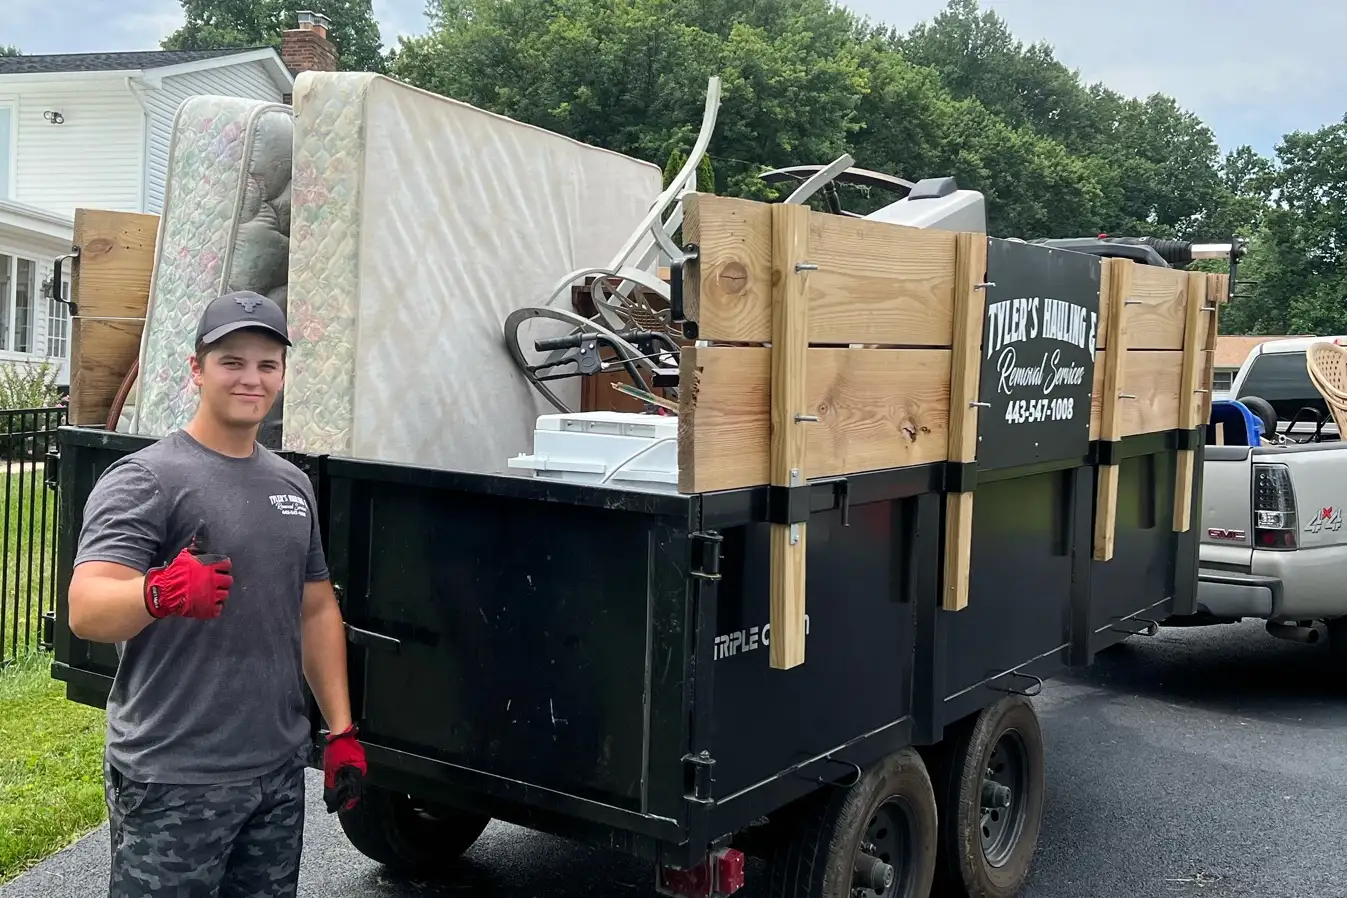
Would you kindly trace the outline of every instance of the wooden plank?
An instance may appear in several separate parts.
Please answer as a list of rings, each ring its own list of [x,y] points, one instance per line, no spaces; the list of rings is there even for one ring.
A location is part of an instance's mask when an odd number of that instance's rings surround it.
[[[114,399],[126,374],[138,357],[144,320],[139,318],[92,318],[81,315],[72,319],[71,340],[71,374],[70,399],[67,414],[70,424],[101,427],[105,425]]]
[[[1110,350],[1096,354],[1096,367],[1098,388],[1092,391],[1091,424],[1094,420],[1093,404],[1097,397],[1100,406],[1098,439],[1113,442],[1121,439],[1120,400],[1124,370],[1131,354],[1127,352],[1129,315],[1126,301],[1131,294],[1133,269],[1138,267],[1128,260],[1108,259],[1103,264],[1109,269],[1108,294],[1101,294],[1100,303],[1106,321],[1100,330],[1107,333],[1106,344]],[[1093,552],[1095,560],[1105,561],[1113,558],[1116,523],[1118,470],[1116,465],[1102,465],[1099,470]],[[1091,438],[1097,438],[1092,427]]]
[[[1201,386],[1205,391],[1199,395],[1199,404],[1198,421],[1203,424],[1209,423],[1213,397],[1215,351],[1219,333],[1219,316],[1221,306],[1228,301],[1229,281],[1229,274],[1209,274],[1207,278],[1207,300],[1203,309],[1205,361],[1200,378]]]
[[[1189,272],[1185,301],[1184,345],[1181,354],[1181,369],[1178,392],[1178,430],[1191,430],[1197,426],[1199,402],[1199,377],[1203,367],[1206,335],[1198,333],[1204,318],[1203,309],[1207,301],[1207,282],[1205,273]],[[1185,532],[1190,528],[1195,454],[1193,450],[1180,450],[1177,458],[1173,523],[1175,532]]]
[[[806,289],[809,343],[838,345],[857,344],[947,348],[952,343],[955,233],[809,212],[807,258],[820,268],[809,276]],[[736,343],[762,343],[771,340],[772,272],[770,262],[771,205],[735,198],[698,194],[687,199],[683,228],[686,240],[699,246],[699,261],[684,272],[684,315],[698,323],[698,339]]]
[[[798,420],[797,416],[806,415],[806,383],[809,318],[805,291],[812,273],[807,270],[810,210],[804,205],[778,204],[771,207],[772,237],[772,326],[770,412],[770,483],[783,487],[804,486],[810,472],[806,471],[808,422]],[[770,525],[770,667],[788,670],[805,662],[806,549],[807,523]]]
[[[1127,308],[1128,330],[1128,348],[1141,350],[1158,349],[1182,350],[1184,344],[1185,332],[1186,299],[1190,272],[1144,265],[1125,260],[1101,260],[1101,299],[1107,295],[1109,279],[1116,266],[1110,263],[1125,262],[1131,267],[1131,282]],[[1097,343],[1097,348],[1109,348],[1109,321],[1113,310],[1102,301]],[[1200,340],[1205,340],[1208,321],[1200,322]]]
[[[1107,333],[1110,319],[1108,299],[1113,268],[1106,259],[1100,259],[1100,290],[1099,317],[1096,333],[1096,349],[1105,349],[1107,345]],[[1096,366],[1096,373],[1099,369],[1097,361]]]
[[[74,244],[81,252],[72,267],[71,294],[80,315],[95,318],[146,318],[151,276],[153,271],[158,221],[157,215],[89,209],[77,209],[74,218]]]
[[[985,289],[980,286],[986,278],[988,245],[985,237],[970,233],[958,233],[956,237],[956,257],[953,334],[954,338],[950,362],[950,386],[948,460],[958,462],[971,462],[976,460],[978,421],[977,404],[979,393],[981,342],[985,309]],[[974,493],[969,492],[948,492],[946,498],[947,506],[942,609],[960,611],[968,605]]]
[[[809,478],[944,461],[948,456],[949,396],[951,368],[951,349],[867,349],[809,348],[807,354],[804,412],[821,418],[805,428]],[[679,490],[687,494],[769,484],[771,350],[763,347],[687,347],[680,356]]]
[[[1182,368],[1182,353],[1170,351],[1134,351],[1128,353],[1119,392],[1138,398],[1118,403],[1117,439],[1176,428],[1179,420],[1179,387]],[[1090,439],[1101,439],[1104,384],[1102,367],[1107,361],[1109,353],[1099,352],[1097,358],[1092,401]],[[1194,413],[1200,416],[1203,394],[1195,394],[1193,399]],[[1211,353],[1203,351],[1200,365],[1210,366]]]
[[[1109,279],[1110,290],[1107,296],[1101,296],[1101,308],[1106,309],[1106,324],[1102,329],[1107,332],[1107,346],[1111,348],[1096,359],[1096,371],[1102,370],[1102,389],[1093,392],[1101,399],[1100,426],[1098,439],[1112,441],[1120,439],[1119,426],[1119,396],[1123,369],[1128,359],[1129,333],[1126,327],[1129,317],[1125,303],[1131,292],[1131,278],[1134,269],[1140,267],[1127,260],[1111,259],[1106,261],[1110,270]]]

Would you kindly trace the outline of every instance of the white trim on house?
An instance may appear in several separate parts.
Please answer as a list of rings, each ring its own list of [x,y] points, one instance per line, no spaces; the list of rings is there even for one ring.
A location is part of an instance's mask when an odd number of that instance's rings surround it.
[[[73,239],[73,219],[40,208],[11,201],[0,200],[0,234],[6,228],[31,232],[40,238],[44,237],[63,241],[68,247]]]
[[[0,74],[0,85],[22,84],[57,81],[65,83],[116,80],[141,76],[144,69],[128,69],[87,71],[67,71],[8,73]]]
[[[153,87],[160,87],[159,81],[167,77],[198,72],[228,66],[257,62],[263,62],[278,90],[284,93],[293,92],[294,76],[285,64],[276,50],[272,48],[263,48],[230,55],[224,55],[175,65],[150,68],[144,69],[144,80]]]
[[[13,73],[0,74],[0,84],[16,84],[52,81],[79,81],[114,80],[125,82],[130,79],[142,80],[151,87],[158,87],[161,78],[252,62],[263,62],[276,85],[283,92],[291,92],[295,79],[276,49],[268,47],[166,66],[88,71],[60,71]]]

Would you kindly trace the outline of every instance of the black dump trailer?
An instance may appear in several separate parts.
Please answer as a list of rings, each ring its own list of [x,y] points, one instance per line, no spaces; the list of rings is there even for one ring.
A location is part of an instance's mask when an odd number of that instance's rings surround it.
[[[1196,537],[1171,530],[1176,449],[1171,435],[1123,439],[1115,556],[1108,563],[1091,560],[1096,467],[1089,457],[1049,470],[980,478],[976,488],[969,606],[955,613],[940,610],[945,464],[860,475],[810,488],[807,663],[786,671],[769,667],[767,490],[684,496],[415,468],[335,458],[293,458],[314,478],[330,561],[348,627],[353,708],[369,758],[372,795],[341,823],[356,849],[409,874],[426,875],[469,846],[492,818],[635,854],[658,865],[660,881],[682,896],[733,891],[745,853],[769,859],[775,895],[925,894],[939,850],[955,877],[994,884],[987,894],[1015,894],[1036,845],[1044,792],[1042,743],[1030,696],[1053,674],[1193,603]],[[57,469],[60,533],[54,669],[73,700],[102,707],[117,666],[115,649],[74,638],[66,625],[65,597],[84,501],[104,467],[150,440],[85,428],[62,428]],[[829,846],[827,865],[811,865],[818,844]],[[548,533],[548,552],[535,552],[539,533]]]
[[[352,706],[371,765],[366,799],[340,822],[356,849],[397,871],[420,877],[445,872],[493,818],[633,855],[652,864],[652,889],[678,896],[725,895],[744,886],[746,857],[762,858],[772,896],[929,895],[1013,895],[1026,879],[1039,834],[1044,800],[1044,746],[1032,701],[1046,679],[1195,605],[1198,534],[1174,515],[1199,516],[1200,474],[1184,485],[1181,468],[1200,472],[1205,433],[1162,402],[1170,383],[1115,370],[1074,385],[1073,434],[1034,440],[1023,422],[1048,407],[1001,395],[985,370],[978,391],[978,459],[940,460],[810,479],[786,492],[771,483],[693,492],[563,482],[512,474],[477,474],[341,457],[285,454],[313,479],[328,558],[348,629]],[[54,672],[73,701],[103,706],[118,663],[112,646],[87,644],[67,629],[66,593],[85,500],[104,468],[152,439],[76,425],[62,429],[47,479],[59,492],[59,550]],[[772,529],[786,521],[807,526],[804,662],[786,669],[772,665]],[[1012,334],[1021,319],[993,305],[1016,300],[1023,260],[1088,256],[1068,250],[989,242],[983,346]],[[948,609],[951,496],[973,494],[965,606]],[[1100,383],[1163,411],[1164,427],[1147,431],[1142,413],[1119,410],[1112,430]],[[1112,550],[1095,550],[1105,518]],[[315,767],[322,720],[314,708]]]

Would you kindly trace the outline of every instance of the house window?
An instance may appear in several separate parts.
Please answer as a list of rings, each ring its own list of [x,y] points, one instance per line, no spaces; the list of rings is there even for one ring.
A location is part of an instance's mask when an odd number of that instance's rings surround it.
[[[14,274],[14,257],[0,254],[0,349],[10,349],[11,315]]]
[[[19,257],[16,261],[16,273],[14,297],[14,342],[10,348],[18,352],[29,353],[34,352],[34,343],[36,295],[36,262]]]
[[[68,350],[70,321],[68,305],[52,297],[48,297],[47,343],[47,356],[54,358],[65,358]],[[63,279],[60,285],[61,295],[68,302],[70,293],[70,282]]]
[[[1213,372],[1213,390],[1219,392],[1227,392],[1231,390],[1233,383],[1233,379],[1235,372],[1231,370],[1218,370]]]
[[[35,335],[37,300],[37,262],[30,259],[0,254],[0,349],[31,354],[36,350]]]
[[[14,111],[12,106],[0,105],[0,200],[7,200],[12,199],[11,171],[13,164]]]

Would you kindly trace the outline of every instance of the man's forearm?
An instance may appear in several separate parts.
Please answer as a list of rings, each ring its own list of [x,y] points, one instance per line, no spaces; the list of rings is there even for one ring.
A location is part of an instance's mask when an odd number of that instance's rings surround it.
[[[304,674],[329,730],[335,733],[345,729],[351,724],[346,655],[346,637],[339,606],[335,601],[325,602],[304,617],[302,628],[302,645]]]
[[[104,576],[73,577],[69,591],[69,622],[71,631],[76,637],[99,643],[111,643],[127,641],[137,635],[154,620],[145,607],[143,576],[127,579]]]

